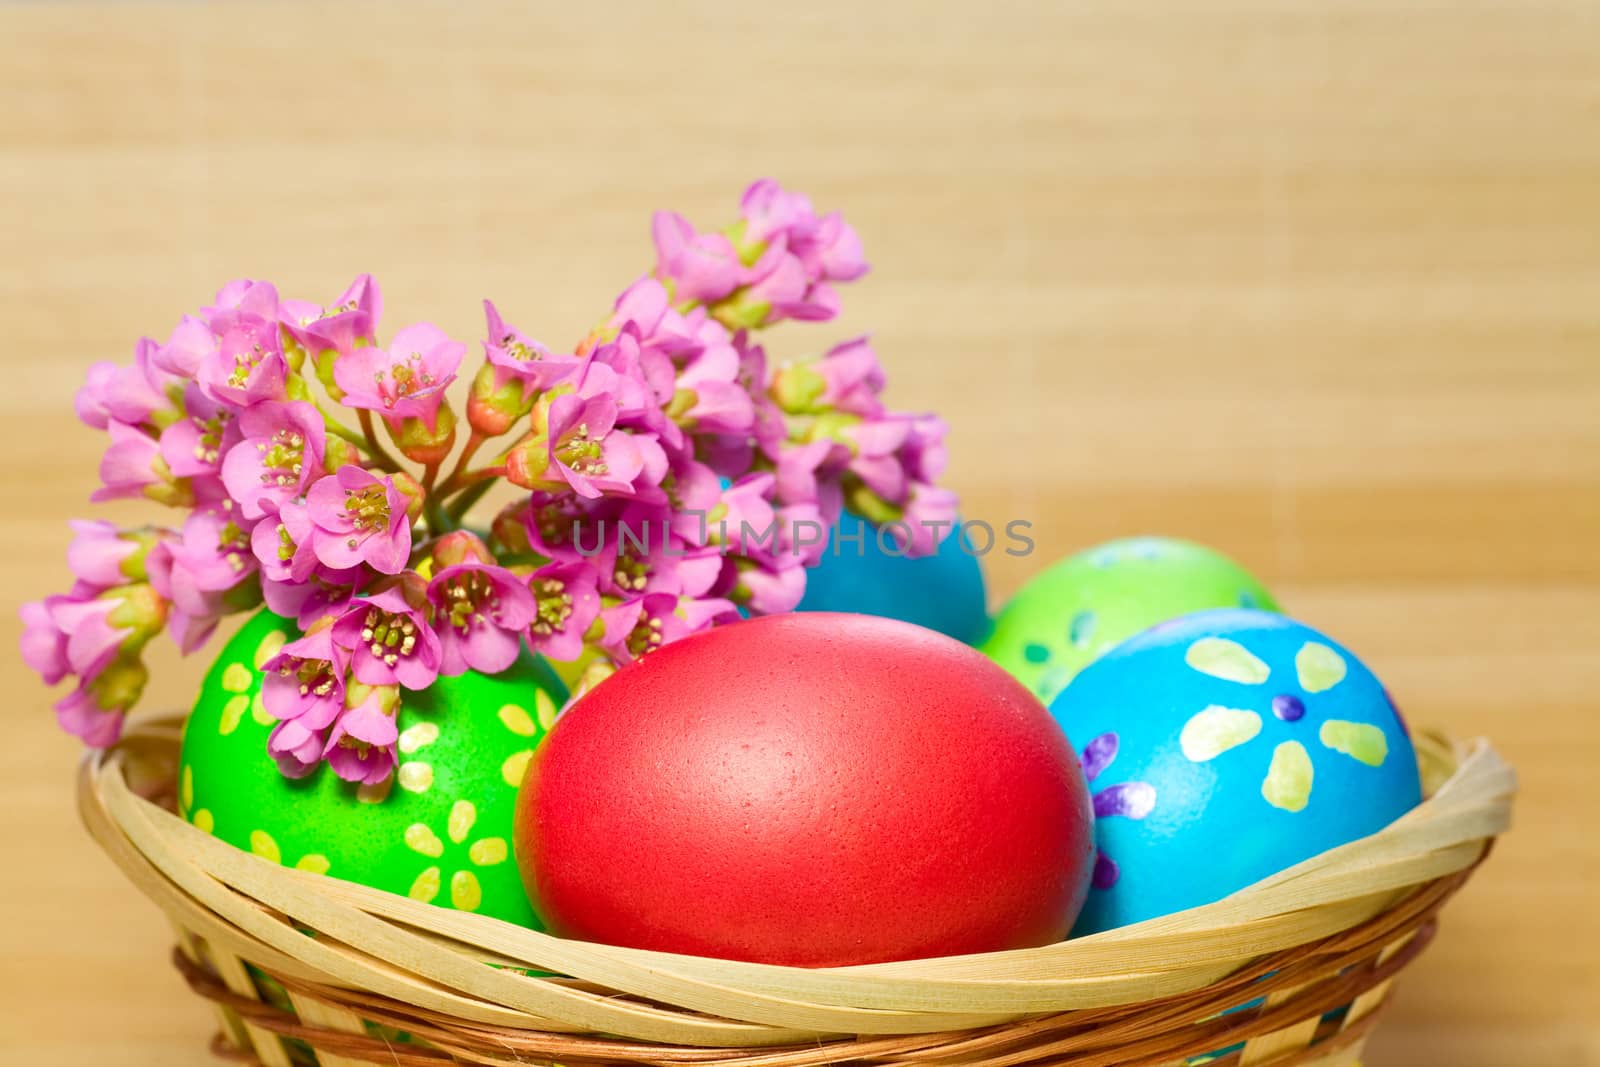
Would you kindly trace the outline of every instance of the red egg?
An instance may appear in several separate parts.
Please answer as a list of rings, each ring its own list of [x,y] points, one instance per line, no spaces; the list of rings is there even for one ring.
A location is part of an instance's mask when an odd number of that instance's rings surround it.
[[[561,717],[531,763],[517,803],[516,854],[533,905],[550,930],[565,937],[664,951],[799,966],[832,966],[1032,947],[1063,939],[1084,902],[1093,856],[1092,807],[1074,750],[1044,708],[1020,683],[976,651],[932,631],[885,618],[809,612],[760,618],[697,634],[655,651],[594,688]]]

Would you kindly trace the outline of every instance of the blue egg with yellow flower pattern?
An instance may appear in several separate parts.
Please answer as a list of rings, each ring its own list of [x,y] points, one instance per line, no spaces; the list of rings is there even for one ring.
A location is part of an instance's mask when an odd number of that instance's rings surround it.
[[[1353,655],[1323,634],[1283,616],[1257,610],[1221,609],[1195,613],[1157,625],[1122,643],[1077,675],[1049,706],[1053,716],[1077,745],[1094,800],[1098,855],[1089,899],[1073,931],[1076,937],[1214,902],[1316,854],[1379,831],[1421,801],[1420,781],[1414,749],[1402,719],[1379,680]]]

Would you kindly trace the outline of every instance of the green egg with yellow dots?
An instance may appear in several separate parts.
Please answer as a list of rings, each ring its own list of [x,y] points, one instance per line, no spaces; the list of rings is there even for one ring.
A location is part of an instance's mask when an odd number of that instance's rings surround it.
[[[1200,610],[1233,607],[1278,611],[1275,599],[1257,579],[1232,560],[1205,546],[1173,538],[1144,536],[1107,542],[1062,560],[1031,579],[1003,608],[981,650],[1049,704],[1080,670],[1123,641],[1152,626]]]
[[[525,652],[511,668],[492,677],[474,672],[439,680],[424,692],[404,691],[399,718],[398,770],[381,786],[364,786],[343,781],[325,764],[303,779],[284,778],[266,748],[275,721],[261,701],[262,666],[300,633],[295,623],[263,610],[244,625],[211,666],[185,729],[179,773],[179,811],[187,821],[226,842],[277,863],[369,886],[440,906],[475,912],[540,930],[511,853],[514,804],[528,762],[567,697],[567,689],[544,661]]]

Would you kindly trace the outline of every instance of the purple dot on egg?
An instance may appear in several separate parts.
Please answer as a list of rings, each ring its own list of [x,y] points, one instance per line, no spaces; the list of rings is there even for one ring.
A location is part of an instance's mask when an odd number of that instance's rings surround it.
[[[1274,715],[1281,720],[1288,722],[1294,722],[1299,720],[1305,715],[1305,706],[1300,698],[1291,694],[1280,694],[1272,699],[1271,705]]]

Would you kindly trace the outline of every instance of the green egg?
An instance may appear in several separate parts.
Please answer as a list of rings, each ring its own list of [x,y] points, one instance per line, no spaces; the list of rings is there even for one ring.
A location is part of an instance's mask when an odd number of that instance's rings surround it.
[[[185,729],[180,767],[179,812],[186,820],[231,844],[277,863],[540,929],[523,888],[512,853],[514,804],[527,762],[566,698],[567,690],[543,660],[525,654],[508,670],[492,677],[475,673],[440,679],[425,692],[404,692],[397,724],[400,732],[398,771],[382,786],[366,787],[342,781],[326,765],[299,781],[282,776],[265,748],[275,721],[260,703],[261,666],[300,633],[294,623],[263,611],[246,623],[211,666]]]
[[[1108,542],[1065,559],[1032,579],[1005,605],[981,651],[1020,680],[1047,705],[1082,668],[1119,643],[1156,624],[1200,610],[1237,606],[1277,612],[1277,602],[1253,576],[1224,556],[1200,545],[1170,538],[1140,537]]]

